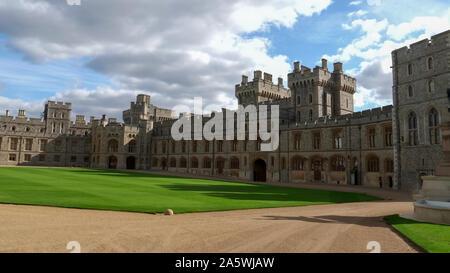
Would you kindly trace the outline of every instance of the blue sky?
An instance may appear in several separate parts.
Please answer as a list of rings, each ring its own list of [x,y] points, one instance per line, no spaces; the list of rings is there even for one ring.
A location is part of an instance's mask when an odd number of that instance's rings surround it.
[[[300,0],[277,0],[210,1],[206,3],[200,0],[184,1],[169,0],[162,3],[138,0],[124,2],[117,0],[82,0],[80,6],[69,6],[63,1],[0,0],[0,111],[24,108],[32,115],[38,115],[47,99],[70,101],[74,104],[74,114],[99,115],[104,113],[121,118],[121,113],[137,93],[149,93],[154,104],[165,107],[171,107],[177,104],[190,104],[194,96],[203,96],[205,103],[222,107],[235,108],[234,85],[239,82],[241,74],[251,74],[253,70],[260,69],[284,78],[292,68],[292,62],[298,60],[308,67],[318,65],[322,57],[329,59],[329,68],[335,60],[344,62],[344,71],[358,79],[358,91],[355,97],[355,111],[391,103],[390,53],[393,49],[450,29],[450,10],[447,1],[406,1],[366,0],[362,1]]]

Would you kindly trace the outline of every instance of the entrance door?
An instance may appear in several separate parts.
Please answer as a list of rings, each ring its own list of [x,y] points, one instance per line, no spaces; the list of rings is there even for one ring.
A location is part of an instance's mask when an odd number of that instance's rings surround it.
[[[108,157],[108,168],[111,169],[116,169],[117,167],[117,158],[115,156],[112,156]]]
[[[161,162],[161,168],[164,170],[168,169],[167,168],[167,163],[165,158],[163,158]]]
[[[266,165],[265,161],[261,159],[256,159],[258,160],[255,160],[253,168],[254,172],[254,181],[265,182],[266,182]]]
[[[127,157],[126,162],[126,168],[129,169],[135,169],[136,167],[135,157],[131,156],[129,157]]]
[[[321,181],[321,161],[319,160],[315,160],[314,162],[313,160],[313,164],[314,180],[317,181]]]

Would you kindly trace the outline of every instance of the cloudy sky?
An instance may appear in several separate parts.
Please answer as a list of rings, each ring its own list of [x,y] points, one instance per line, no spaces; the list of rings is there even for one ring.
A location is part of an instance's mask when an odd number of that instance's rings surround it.
[[[190,104],[195,96],[202,96],[205,104],[234,108],[237,104],[234,94],[234,85],[240,82],[242,74],[252,75],[252,71],[258,69],[273,74],[274,81],[279,75],[285,79],[295,60],[311,68],[319,64],[322,57],[328,58],[330,62],[343,61],[345,72],[357,78],[356,111],[391,103],[390,52],[394,49],[443,31],[450,29],[450,8],[446,0],[363,0],[359,1],[333,0],[86,0],[80,0],[80,5],[68,5],[66,0],[0,0],[0,114],[9,108],[15,115],[19,108],[26,109],[29,115],[39,116],[47,99],[73,102],[73,113],[98,116],[104,113],[121,119],[121,110],[126,109],[138,93],[148,93],[155,105],[170,108],[178,104]]]

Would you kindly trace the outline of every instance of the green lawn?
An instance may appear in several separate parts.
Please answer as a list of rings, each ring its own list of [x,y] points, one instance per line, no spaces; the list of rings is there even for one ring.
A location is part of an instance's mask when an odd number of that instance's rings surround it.
[[[391,225],[397,230],[403,234],[415,243],[427,251],[433,253],[450,253],[450,226],[444,225],[435,224],[419,222],[403,218],[398,215],[391,215],[385,217],[386,222]]]
[[[158,213],[163,212],[169,207],[176,213],[211,211],[260,208],[311,205],[379,200],[378,198],[362,194],[306,189],[218,181],[203,179],[184,178],[131,172],[64,168],[32,168],[0,167],[0,203],[26,204],[64,207],[98,209]]]

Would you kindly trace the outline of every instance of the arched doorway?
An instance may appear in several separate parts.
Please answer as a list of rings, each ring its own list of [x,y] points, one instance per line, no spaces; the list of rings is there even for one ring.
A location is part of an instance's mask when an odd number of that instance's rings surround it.
[[[114,156],[109,156],[108,159],[108,168],[111,169],[116,169],[117,167],[117,158]]]
[[[168,169],[167,168],[167,162],[165,158],[164,157],[161,161],[161,168],[164,170]]]
[[[254,175],[253,174],[254,180],[254,181],[265,182],[266,182],[266,165],[265,161],[261,159],[258,159],[254,161],[253,171]]]
[[[314,181],[321,181],[322,177],[322,160],[320,159],[313,159],[312,162],[312,168]]]
[[[223,171],[225,166],[225,162],[224,158],[220,157],[218,159],[217,157],[216,164],[217,174],[221,175],[222,173],[223,175]]]
[[[135,169],[136,167],[136,161],[135,157],[131,156],[129,156],[128,158],[127,156],[126,163],[126,168],[129,169]]]

